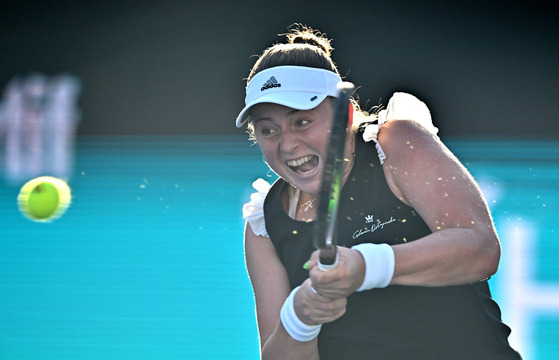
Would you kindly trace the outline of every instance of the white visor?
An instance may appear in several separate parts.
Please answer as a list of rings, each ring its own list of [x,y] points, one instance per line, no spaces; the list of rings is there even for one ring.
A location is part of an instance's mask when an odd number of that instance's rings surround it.
[[[278,66],[261,71],[252,78],[247,87],[246,92],[245,106],[236,119],[236,126],[240,128],[246,123],[250,114],[248,110],[253,106],[260,103],[273,103],[299,110],[307,110],[312,109],[319,105],[327,96],[337,96],[338,92],[337,86],[342,80],[339,75],[334,72],[328,70],[316,68],[297,66]]]

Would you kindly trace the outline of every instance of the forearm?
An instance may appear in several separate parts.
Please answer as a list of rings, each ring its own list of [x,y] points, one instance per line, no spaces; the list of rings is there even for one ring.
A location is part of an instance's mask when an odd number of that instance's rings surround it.
[[[262,360],[268,360],[279,359],[283,360],[287,359],[318,360],[319,358],[316,338],[307,342],[302,342],[294,340],[285,330],[281,322],[279,322],[275,330],[265,343],[262,349]]]
[[[444,286],[465,284],[482,280],[491,276],[496,272],[500,256],[500,246],[496,235],[470,228],[450,228],[435,232],[426,237],[407,243],[393,246],[395,258],[395,270],[391,284],[425,286]]]

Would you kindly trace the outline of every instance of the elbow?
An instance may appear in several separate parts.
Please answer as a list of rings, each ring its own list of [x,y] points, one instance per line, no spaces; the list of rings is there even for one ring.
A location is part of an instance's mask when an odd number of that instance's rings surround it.
[[[480,262],[480,274],[482,279],[487,279],[494,275],[498,270],[501,254],[501,248],[499,240],[496,234],[494,233],[484,241],[483,250],[481,251]]]
[[[500,259],[500,252],[494,251],[493,252],[493,253],[487,256],[487,259],[485,263],[484,270],[484,278],[489,278],[495,274],[498,270]]]

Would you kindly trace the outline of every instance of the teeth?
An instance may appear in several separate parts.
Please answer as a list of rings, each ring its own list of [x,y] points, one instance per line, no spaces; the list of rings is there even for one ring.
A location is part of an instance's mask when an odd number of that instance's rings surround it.
[[[290,161],[287,162],[287,165],[291,167],[296,167],[300,166],[309,161],[312,159],[312,156],[307,156],[298,160],[294,160]]]

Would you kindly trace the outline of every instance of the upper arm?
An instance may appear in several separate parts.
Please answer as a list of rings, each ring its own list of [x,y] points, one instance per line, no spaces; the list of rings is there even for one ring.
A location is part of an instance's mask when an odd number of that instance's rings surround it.
[[[245,228],[245,259],[248,272],[255,296],[257,318],[261,345],[262,347],[273,332],[279,321],[281,308],[290,291],[290,286],[286,271],[280,260],[270,239],[266,237],[255,235],[248,223]]]
[[[445,145],[435,136],[413,121],[392,121],[383,125],[379,134],[379,140],[387,157],[383,166],[388,183],[396,196],[416,210],[422,217],[433,232],[449,228],[470,228],[480,232],[483,238],[489,240],[496,240],[496,235],[487,205],[475,181],[466,169]]]

